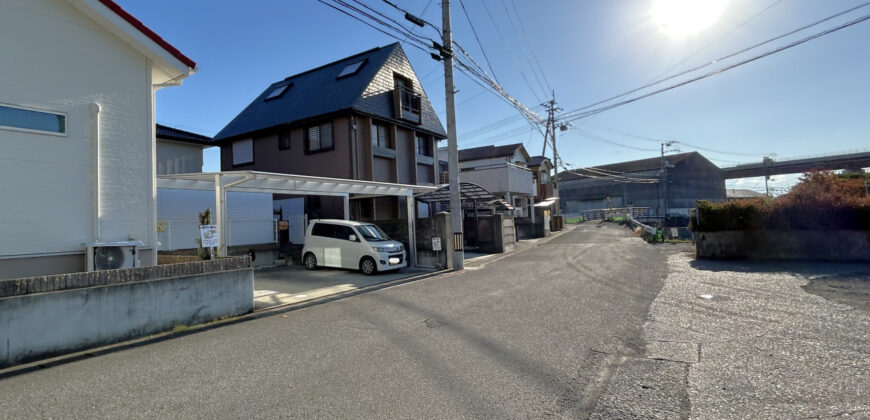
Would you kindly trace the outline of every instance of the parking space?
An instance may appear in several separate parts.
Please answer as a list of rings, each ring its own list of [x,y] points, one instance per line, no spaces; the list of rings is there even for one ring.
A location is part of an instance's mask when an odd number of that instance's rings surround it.
[[[326,268],[319,268],[312,271],[306,270],[302,265],[290,265],[255,271],[255,310],[263,309],[276,306],[296,303],[362,288],[377,284],[428,273],[435,270],[422,268],[406,268],[394,271],[382,272],[367,276],[358,271]]]

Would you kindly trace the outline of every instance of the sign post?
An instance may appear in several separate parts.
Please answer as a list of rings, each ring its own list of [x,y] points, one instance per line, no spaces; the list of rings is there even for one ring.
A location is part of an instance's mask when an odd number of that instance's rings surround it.
[[[202,247],[208,247],[210,252],[211,258],[213,261],[214,257],[214,247],[219,246],[220,240],[219,233],[216,225],[200,225],[201,243]]]

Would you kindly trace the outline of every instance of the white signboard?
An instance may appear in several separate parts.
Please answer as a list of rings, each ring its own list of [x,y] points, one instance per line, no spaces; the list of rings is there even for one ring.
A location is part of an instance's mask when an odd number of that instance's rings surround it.
[[[204,248],[219,247],[219,235],[218,230],[216,225],[200,225],[201,237],[201,246]]]
[[[439,237],[433,237],[432,240],[432,250],[435,251],[440,251],[441,249],[441,238]]]

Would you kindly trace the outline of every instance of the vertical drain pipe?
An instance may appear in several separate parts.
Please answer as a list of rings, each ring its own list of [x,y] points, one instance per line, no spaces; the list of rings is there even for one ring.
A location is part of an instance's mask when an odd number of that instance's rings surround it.
[[[99,104],[95,102],[90,106],[91,114],[91,124],[92,128],[91,132],[92,142],[92,169],[91,167],[93,201],[92,199],[92,212],[93,242],[101,242],[101,236],[100,222],[101,216],[101,178],[100,139],[101,135],[100,128],[100,114],[101,108]]]

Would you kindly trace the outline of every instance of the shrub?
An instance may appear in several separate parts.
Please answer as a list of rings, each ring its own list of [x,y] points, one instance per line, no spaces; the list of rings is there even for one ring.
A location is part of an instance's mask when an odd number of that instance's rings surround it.
[[[774,199],[767,198],[742,200],[726,203],[714,203],[699,201],[697,205],[698,219],[693,221],[692,229],[696,231],[747,230],[824,230],[847,229],[870,230],[870,198],[866,195],[864,187],[865,176],[839,176],[829,172],[811,172],[804,174],[799,183],[788,193]]]

